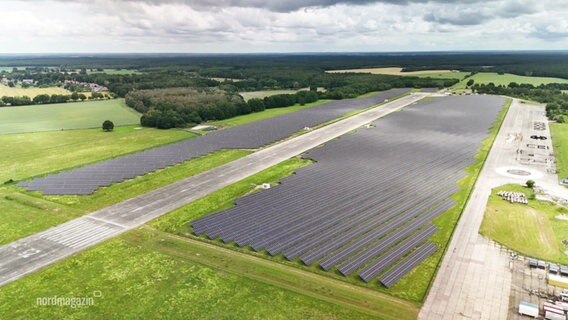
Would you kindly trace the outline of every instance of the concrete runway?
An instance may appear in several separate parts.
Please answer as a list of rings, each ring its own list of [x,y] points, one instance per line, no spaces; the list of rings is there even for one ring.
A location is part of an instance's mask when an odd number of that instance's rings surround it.
[[[544,160],[553,152],[547,120],[544,111],[544,106],[523,104],[514,100],[504,121],[477,181],[473,191],[455,230],[437,275],[419,315],[419,319],[481,319],[496,320],[508,318],[512,276],[509,266],[509,257],[490,241],[479,235],[479,230],[492,188],[509,183],[523,183],[530,179],[535,180],[538,185],[556,192],[567,194],[566,189],[559,187],[556,174],[549,170],[554,168],[554,162]],[[544,147],[545,152],[531,156],[533,148],[526,147],[535,143]],[[545,130],[534,130],[534,122],[546,122]],[[534,142],[530,135],[547,135],[547,140]],[[521,170],[531,175],[525,176],[508,173],[512,169]]]
[[[428,93],[415,93],[313,131],[256,152],[248,156],[131,199],[100,210],[39,233],[0,247],[0,286],[8,283],[99,243],[143,224],[215,191],[232,184],[297,155],[358,128],[372,121],[396,111],[429,95]]]

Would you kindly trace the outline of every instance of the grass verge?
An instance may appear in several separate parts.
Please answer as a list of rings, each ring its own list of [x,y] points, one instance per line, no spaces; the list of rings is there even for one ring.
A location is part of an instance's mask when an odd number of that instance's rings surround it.
[[[536,200],[533,190],[524,186],[514,184],[510,184],[493,189],[484,216],[480,231],[482,235],[524,255],[558,263],[568,264],[567,248],[561,241],[568,239],[568,220],[563,220],[568,218],[568,208],[545,201]],[[529,205],[511,203],[496,195],[500,191],[523,192],[529,200]]]
[[[568,178],[568,125],[564,124],[556,123],[551,123],[550,125],[553,147],[557,163],[557,170],[559,178],[562,179]]]
[[[161,319],[378,319],[347,307],[346,304],[336,304],[288,289],[256,278],[263,271],[256,265],[238,265],[251,271],[243,276],[225,270],[226,268],[215,269],[208,266],[202,255],[208,254],[203,248],[195,246],[146,230],[136,230],[81,253],[71,258],[1,288],[0,293],[0,319],[139,319],[144,318]],[[92,299],[90,305],[64,306],[38,306],[37,299],[50,297],[84,297]],[[342,288],[330,285],[320,285],[316,288],[317,294],[328,296],[337,290],[341,292]],[[217,255],[207,259],[224,259]]]

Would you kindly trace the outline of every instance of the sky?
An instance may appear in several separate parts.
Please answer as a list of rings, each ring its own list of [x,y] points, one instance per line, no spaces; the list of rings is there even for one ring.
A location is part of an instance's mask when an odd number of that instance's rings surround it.
[[[568,7],[565,0],[492,0],[488,1],[474,0],[453,1],[449,0],[301,0],[277,1],[243,0],[21,0],[0,0],[0,53],[134,53],[138,52],[231,53],[264,52],[378,52],[401,51],[524,50],[568,50]]]

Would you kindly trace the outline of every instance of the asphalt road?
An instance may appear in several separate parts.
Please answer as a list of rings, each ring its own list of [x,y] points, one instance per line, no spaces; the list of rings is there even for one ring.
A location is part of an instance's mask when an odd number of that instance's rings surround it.
[[[543,160],[548,154],[553,152],[548,125],[544,131],[534,130],[534,122],[547,122],[542,105],[521,104],[518,100],[514,100],[498,134],[454,233],[437,275],[419,315],[419,319],[485,319],[492,320],[507,319],[509,310],[512,274],[509,268],[509,257],[490,241],[478,234],[481,225],[489,196],[492,188],[509,183],[523,183],[529,179],[535,180],[537,184],[560,193],[567,191],[558,190],[557,176],[549,171],[554,163]],[[530,135],[544,135],[549,137],[546,141],[537,141],[537,145],[543,145],[547,151],[530,157],[527,144],[536,144]],[[523,170],[529,176],[510,174],[510,169]]]
[[[425,93],[415,93],[313,131],[256,152],[250,155],[200,174],[180,181],[134,198],[100,210],[39,233],[0,247],[0,286],[8,283],[99,243],[143,224],[215,191],[234,183],[358,128],[374,120],[396,111],[429,95]]]

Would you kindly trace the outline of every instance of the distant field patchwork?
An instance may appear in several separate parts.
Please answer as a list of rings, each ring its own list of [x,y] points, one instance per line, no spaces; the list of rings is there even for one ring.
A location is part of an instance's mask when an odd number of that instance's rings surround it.
[[[407,76],[427,77],[445,79],[456,79],[460,80],[471,73],[467,72],[463,72],[455,70],[427,70],[419,71],[403,72],[401,67],[386,67],[384,68],[368,68],[356,69],[334,70],[330,70],[326,72],[333,73],[366,73],[386,75]]]
[[[92,71],[88,69],[87,70],[87,74],[106,73],[104,74],[115,75],[122,75],[139,74],[140,72],[141,71],[130,69],[103,69],[103,71],[98,71],[96,70]]]
[[[32,132],[44,131],[92,128],[100,127],[102,122],[107,119],[113,121],[115,125],[139,124],[140,115],[126,106],[123,99],[114,99],[116,100],[95,101],[58,104],[12,107],[4,107],[0,108],[0,134]]]
[[[53,95],[54,94],[61,94],[66,95],[71,94],[71,92],[62,88],[57,87],[41,88],[32,87],[30,88],[26,88],[16,87],[12,88],[4,85],[0,85],[0,97],[5,96],[13,97],[16,96],[27,96],[33,98],[38,95],[45,94]]]
[[[478,84],[486,84],[493,83],[498,86],[498,85],[502,85],[506,86],[513,82],[520,84],[531,84],[537,86],[543,84],[557,83],[561,83],[568,84],[568,79],[544,77],[521,76],[507,73],[503,74],[485,72],[481,73],[478,73],[459,83],[453,87],[457,89],[462,89],[466,87],[466,82],[472,79]]]

